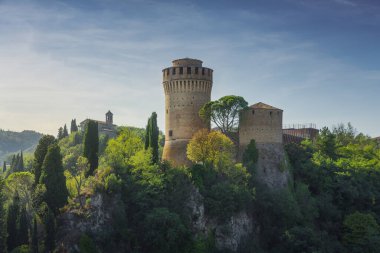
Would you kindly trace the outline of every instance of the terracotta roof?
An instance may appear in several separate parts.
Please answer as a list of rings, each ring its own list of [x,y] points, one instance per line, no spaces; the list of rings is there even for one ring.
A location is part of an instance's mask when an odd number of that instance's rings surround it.
[[[274,107],[264,103],[260,102],[255,104],[254,104],[250,106],[250,108],[255,109],[264,109],[275,110],[279,110],[283,111],[281,109],[277,108]]]

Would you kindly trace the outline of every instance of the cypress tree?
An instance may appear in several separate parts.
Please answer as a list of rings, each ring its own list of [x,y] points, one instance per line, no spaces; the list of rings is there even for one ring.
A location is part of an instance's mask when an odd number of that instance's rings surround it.
[[[19,196],[17,192],[16,192],[14,196],[11,204],[9,205],[7,215],[7,229],[8,237],[7,239],[8,251],[12,251],[14,248],[18,246],[17,231],[17,219],[19,214],[20,208],[19,202],[20,202]]]
[[[33,227],[31,243],[31,253],[39,253],[38,246],[38,234],[37,225],[37,221],[36,217],[34,217],[33,222]]]
[[[21,150],[21,156],[20,154],[19,160],[17,166],[17,170],[18,172],[23,171],[24,171],[24,162],[23,157],[23,153]]]
[[[61,126],[58,130],[58,132],[57,139],[60,140],[63,138],[63,129]]]
[[[11,172],[13,170],[16,162],[16,157],[14,154],[12,157],[10,168]]]
[[[97,167],[98,167],[99,137],[98,132],[98,126],[97,122],[90,120],[89,121],[86,126],[84,138],[84,156],[88,159],[90,166],[89,170],[86,172],[86,176],[92,175]]]
[[[151,121],[151,117],[149,117],[148,120],[146,128],[145,137],[145,150],[149,148],[150,144],[149,146],[150,137]]]
[[[68,191],[66,185],[66,179],[64,175],[64,169],[62,163],[62,159],[59,146],[55,143],[49,146],[49,147],[42,166],[42,171],[40,179],[40,183],[44,184],[46,188],[45,201],[50,209],[56,214],[58,213],[59,209],[64,206],[67,202],[68,195]]]
[[[4,189],[4,181],[0,176],[0,252],[2,252],[6,253],[7,251],[7,234],[6,213],[5,206],[4,206],[6,198],[5,197],[3,189]]]
[[[18,155],[16,156],[14,165],[11,171],[14,172],[19,172],[20,162],[20,154],[16,154]]]
[[[5,173],[7,168],[6,163],[6,161],[4,161],[3,164],[3,173]]]
[[[73,133],[73,132],[77,132],[78,130],[77,124],[76,123],[76,119],[73,119],[71,122],[70,132]]]
[[[65,124],[63,129],[62,138],[64,138],[68,136],[68,132],[66,124]]]
[[[24,205],[22,209],[21,208],[20,218],[19,216],[18,237],[18,245],[27,245],[29,241],[29,237],[28,233],[29,227],[29,223],[27,215],[26,207]]]
[[[44,135],[40,140],[38,145],[34,154],[33,168],[35,177],[35,185],[39,184],[41,173],[42,165],[46,156],[49,145],[53,144],[55,142],[55,138],[53,136],[49,135]]]
[[[156,112],[153,112],[151,116],[148,120],[148,123],[146,128],[145,143],[145,149],[151,148],[152,150],[152,161],[153,163],[157,163],[159,158],[158,155],[158,150],[159,146],[158,144],[159,130],[157,124],[157,116]]]

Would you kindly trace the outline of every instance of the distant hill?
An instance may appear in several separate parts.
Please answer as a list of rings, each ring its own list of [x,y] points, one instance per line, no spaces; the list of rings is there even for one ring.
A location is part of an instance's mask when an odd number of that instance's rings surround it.
[[[0,129],[0,160],[1,164],[10,155],[21,150],[25,153],[30,153],[34,151],[39,141],[43,134],[33,131],[25,130],[21,132],[5,131]]]

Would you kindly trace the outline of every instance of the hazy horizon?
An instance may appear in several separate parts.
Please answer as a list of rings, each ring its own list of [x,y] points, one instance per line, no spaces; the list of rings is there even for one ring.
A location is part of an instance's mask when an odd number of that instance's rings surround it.
[[[231,94],[243,96],[250,104],[262,102],[284,109],[284,124],[315,123],[319,128],[350,122],[359,131],[374,137],[380,136],[380,120],[378,116],[380,87],[380,3],[374,0],[332,0],[310,1],[303,0],[211,1],[151,1],[147,0],[67,1],[2,0],[0,4],[0,63],[0,129],[13,131],[34,130],[43,133],[56,135],[59,127],[70,124],[71,119],[76,118],[78,124],[86,118],[104,120],[106,111],[111,110],[114,114],[114,124],[144,127],[151,112],[157,111],[160,130],[164,130],[164,95],[162,85],[162,69],[171,66],[171,60],[187,57],[203,60],[203,65],[214,69],[213,100]]]

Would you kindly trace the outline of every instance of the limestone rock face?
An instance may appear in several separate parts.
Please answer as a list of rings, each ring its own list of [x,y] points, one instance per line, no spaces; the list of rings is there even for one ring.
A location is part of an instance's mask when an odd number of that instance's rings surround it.
[[[96,194],[91,197],[91,204],[87,204],[85,208],[69,210],[58,217],[58,225],[59,229],[57,233],[59,252],[79,252],[79,244],[80,238],[84,233],[92,236],[97,243],[108,244],[102,240],[102,235],[111,233],[114,230],[115,222],[113,218],[113,211],[120,203],[118,197],[109,198],[101,194]],[[240,245],[245,242],[249,236],[254,236],[254,228],[255,224],[253,219],[247,212],[243,211],[235,214],[224,222],[220,222],[213,218],[207,217],[205,212],[204,199],[195,186],[191,191],[187,203],[187,207],[190,211],[192,223],[192,231],[195,236],[208,236],[211,232],[214,236],[217,250],[228,250],[236,253]],[[114,249],[114,253],[122,252],[126,252],[128,247],[120,242]]]
[[[252,234],[254,226],[253,218],[244,211],[234,214],[230,219],[223,223],[219,222],[215,219],[210,218],[205,215],[205,210],[203,200],[203,198],[197,189],[193,189],[188,202],[188,206],[192,213],[192,222],[193,232],[197,235],[206,236],[210,233],[214,233],[216,246],[217,250],[228,250],[236,252],[243,241],[245,239]]]
[[[118,206],[118,197],[110,199],[105,199],[104,195],[100,194],[95,194],[90,197],[90,203],[86,204],[86,207],[81,209],[72,209],[64,213],[57,218],[58,229],[56,238],[60,240],[56,243],[60,250],[59,252],[79,252],[79,248],[78,243],[81,237],[84,233],[91,234],[95,236],[104,234],[105,231],[113,231],[113,220],[112,222],[113,207]],[[82,204],[84,202],[82,198]]]
[[[257,165],[257,180],[263,183],[271,188],[278,189],[286,187],[288,183],[290,175],[288,169],[289,165],[283,145],[280,143],[269,143],[265,144],[261,143],[256,145],[259,152],[259,157]]]
[[[253,230],[253,222],[252,218],[248,216],[247,212],[240,212],[231,217],[227,224],[222,225],[218,225],[215,230],[215,240],[217,249],[221,250],[226,249],[236,252],[241,244],[243,240],[250,236]]]

